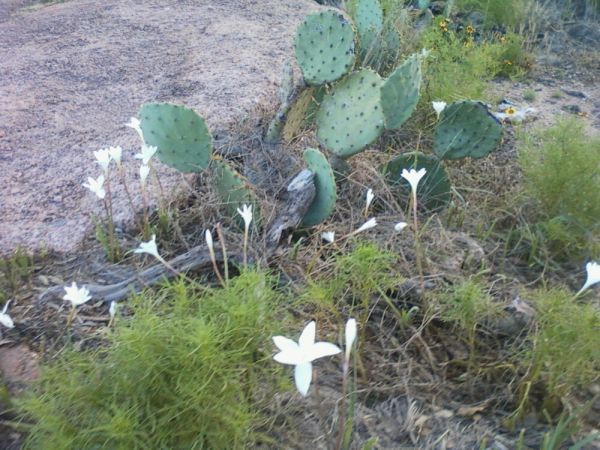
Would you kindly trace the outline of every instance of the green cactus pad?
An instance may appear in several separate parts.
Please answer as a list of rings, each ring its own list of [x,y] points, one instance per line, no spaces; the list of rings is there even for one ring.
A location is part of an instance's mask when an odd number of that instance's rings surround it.
[[[332,93],[324,97],[317,115],[317,137],[325,147],[342,158],[347,158],[359,152],[365,147],[377,139],[384,129],[384,118],[381,106],[380,95],[382,80],[377,73],[367,69],[363,69],[349,75],[336,85]]]
[[[397,129],[411,116],[417,105],[419,98],[419,92],[421,84],[421,64],[419,55],[413,54],[387,78],[381,88],[381,104],[385,118],[385,124],[387,129]]]
[[[356,24],[360,40],[360,44],[361,52],[366,53],[377,40],[381,33],[383,28],[383,12],[379,0],[357,0],[353,18]]]
[[[434,134],[434,150],[440,159],[458,159],[466,157],[481,158],[492,152],[500,142],[502,137],[502,127],[499,121],[488,111],[486,106],[480,102],[470,101],[460,101],[447,106],[442,112]]]
[[[351,70],[355,58],[354,47],[354,31],[351,25],[341,13],[333,10],[328,10],[309,15],[297,29],[294,44],[296,57],[303,74],[305,81],[309,84],[321,84],[335,80]]]
[[[213,175],[215,187],[222,201],[226,208],[227,213],[232,217],[236,217],[238,208],[244,204],[258,205],[252,189],[244,177],[223,160],[213,160],[211,163],[211,168]],[[254,222],[258,222],[257,218],[257,208],[253,207],[255,214]]]
[[[396,194],[404,199],[409,198],[411,191],[410,184],[401,175],[403,169],[417,169],[425,168],[427,172],[418,184],[417,193],[419,204],[424,206],[429,210],[434,211],[444,208],[449,202],[451,198],[451,185],[445,170],[442,164],[438,159],[431,155],[427,155],[419,152],[411,152],[399,156],[393,159],[383,166],[380,170],[384,175],[388,183],[393,187]]]
[[[310,87],[300,93],[288,112],[282,134],[284,141],[289,142],[294,138],[305,128],[310,126],[314,122],[319,105],[325,94],[325,90],[322,85],[317,87]]]
[[[326,219],[333,212],[337,198],[336,186],[333,172],[327,159],[319,150],[312,148],[307,148],[304,152],[304,158],[309,170],[315,173],[314,181],[316,189],[316,194],[314,199],[303,219],[302,225],[307,227],[317,225]]]
[[[143,105],[139,114],[144,140],[147,144],[158,148],[157,155],[160,161],[184,173],[197,172],[207,168],[212,155],[212,137],[204,119],[191,109],[182,106],[165,103],[153,103]]]

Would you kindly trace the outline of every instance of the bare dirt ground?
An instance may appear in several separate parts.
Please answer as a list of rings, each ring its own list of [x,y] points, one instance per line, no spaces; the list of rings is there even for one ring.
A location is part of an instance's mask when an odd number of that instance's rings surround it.
[[[137,164],[131,160],[140,145],[134,131],[124,126],[144,102],[165,101],[186,104],[205,116],[215,136],[221,139],[231,123],[260,104],[275,102],[283,62],[291,53],[291,36],[301,18],[319,6],[309,0],[282,2],[275,0],[194,0],[77,0],[36,6],[26,0],[0,1],[0,245],[0,255],[7,255],[19,245],[31,250],[42,249],[64,252],[75,250],[92,227],[92,215],[101,213],[101,203],[81,185],[88,177],[100,175],[92,151],[111,145],[123,145],[125,161],[129,161],[127,177],[137,199]],[[117,220],[129,220],[132,215],[123,191],[114,192]],[[163,167],[161,181],[169,188],[181,182],[178,175]]]

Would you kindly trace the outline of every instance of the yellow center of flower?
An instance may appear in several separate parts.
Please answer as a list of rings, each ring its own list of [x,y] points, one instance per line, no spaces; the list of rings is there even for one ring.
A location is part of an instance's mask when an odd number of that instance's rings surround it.
[[[469,25],[466,28],[466,32],[469,34],[473,34],[475,32],[475,28],[473,26]]]
[[[517,110],[516,109],[512,107],[507,107],[504,112],[508,115],[511,116],[516,114],[517,112]]]

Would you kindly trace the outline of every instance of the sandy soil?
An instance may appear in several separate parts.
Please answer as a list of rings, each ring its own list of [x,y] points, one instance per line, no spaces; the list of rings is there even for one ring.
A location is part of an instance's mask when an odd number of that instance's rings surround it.
[[[124,159],[129,162],[127,177],[137,199],[137,163],[132,162],[132,155],[138,151],[137,135],[124,125],[145,101],[169,101],[188,105],[206,117],[215,135],[222,135],[233,121],[259,104],[275,102],[282,64],[291,54],[291,38],[298,21],[318,6],[313,1],[245,0],[73,0],[41,7],[20,9],[31,1],[7,0],[0,5],[0,217],[0,255],[5,255],[20,245],[30,249],[47,249],[62,252],[75,250],[91,227],[93,214],[101,214],[101,203],[81,185],[89,176],[100,175],[91,152],[110,145],[122,145],[125,151]],[[132,217],[123,191],[118,189],[115,194],[116,220],[123,220]],[[179,175],[162,166],[162,182],[168,187],[181,186]]]

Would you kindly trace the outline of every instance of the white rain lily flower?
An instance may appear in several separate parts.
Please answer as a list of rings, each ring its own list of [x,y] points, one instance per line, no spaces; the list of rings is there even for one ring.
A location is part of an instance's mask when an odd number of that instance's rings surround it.
[[[345,355],[346,361],[349,361],[351,350],[357,335],[357,324],[355,319],[352,318],[347,321],[345,328]]]
[[[244,220],[245,228],[247,231],[249,229],[253,216],[252,209],[252,205],[243,204],[241,209],[237,207],[237,211],[243,219]]]
[[[8,328],[14,328],[14,323],[12,319],[7,312],[8,307],[10,303],[10,299],[8,302],[6,302],[2,311],[0,314],[0,323]]]
[[[103,186],[105,179],[104,175],[100,175],[96,180],[88,176],[88,183],[83,183],[83,186],[87,188],[95,194],[96,194],[99,199],[104,199],[106,195],[106,192]]]
[[[367,213],[370,206],[374,198],[374,194],[372,189],[370,187],[367,191],[366,195],[365,210],[365,214]]]
[[[115,301],[111,301],[111,303],[109,309],[109,313],[111,320],[114,319],[115,316],[118,308],[117,304]]]
[[[375,227],[377,224],[377,222],[375,218],[371,218],[357,229],[357,230],[354,231],[354,234],[362,232]]]
[[[139,173],[141,185],[145,187],[146,181],[146,180],[150,172],[150,168],[148,165],[142,164],[139,169]]]
[[[397,222],[394,227],[395,231],[400,232],[408,225],[406,222]]]
[[[107,148],[108,149],[103,149],[96,151],[93,152],[96,159],[98,163],[101,167],[105,174],[108,170],[110,164],[111,158],[111,154],[109,149]]]
[[[147,165],[158,149],[154,146],[149,146],[145,144],[143,144],[141,148],[141,153],[134,155],[135,160],[136,159],[141,159],[143,165]]]
[[[139,119],[135,117],[131,117],[129,123],[125,124],[126,126],[131,128],[135,130],[138,134],[143,143],[144,142],[143,131],[142,133],[141,127],[141,123]]]
[[[138,248],[133,252],[142,254],[146,253],[151,255],[160,260],[162,259],[158,252],[156,241],[156,237],[153,233],[151,240],[147,242],[142,242]]]
[[[323,232],[321,235],[321,239],[326,241],[329,243],[333,243],[335,239],[335,232],[333,231],[329,231],[327,232]]]
[[[73,307],[75,307],[84,304],[92,298],[90,294],[88,289],[84,287],[78,288],[77,284],[74,281],[70,287],[66,286],[64,288],[66,293],[63,297],[63,299],[71,302]]]
[[[108,150],[111,159],[114,160],[117,165],[121,165],[122,153],[122,149],[119,145],[115,147],[109,147]]]
[[[212,234],[210,230],[208,228],[205,232],[205,238],[209,252],[210,252],[212,256],[214,254],[214,250]]]
[[[594,262],[588,262],[586,265],[587,277],[586,282],[580,290],[576,295],[580,294],[590,287],[595,284],[600,283],[600,263]]]
[[[447,104],[446,102],[440,101],[433,101],[432,104],[432,106],[436,113],[439,120],[439,117],[441,113],[445,108]]]
[[[414,196],[416,196],[417,188],[418,184],[423,177],[426,173],[426,168],[422,168],[417,171],[414,169],[407,170],[403,168],[401,175],[404,178],[408,181],[411,187]]]
[[[307,395],[312,378],[312,362],[316,359],[341,353],[341,349],[333,344],[325,342],[315,342],[316,332],[316,324],[312,320],[303,330],[297,343],[291,339],[281,336],[277,336],[273,337],[273,341],[280,351],[274,356],[274,360],[282,364],[293,365],[295,366],[294,376],[297,389],[303,396]]]

